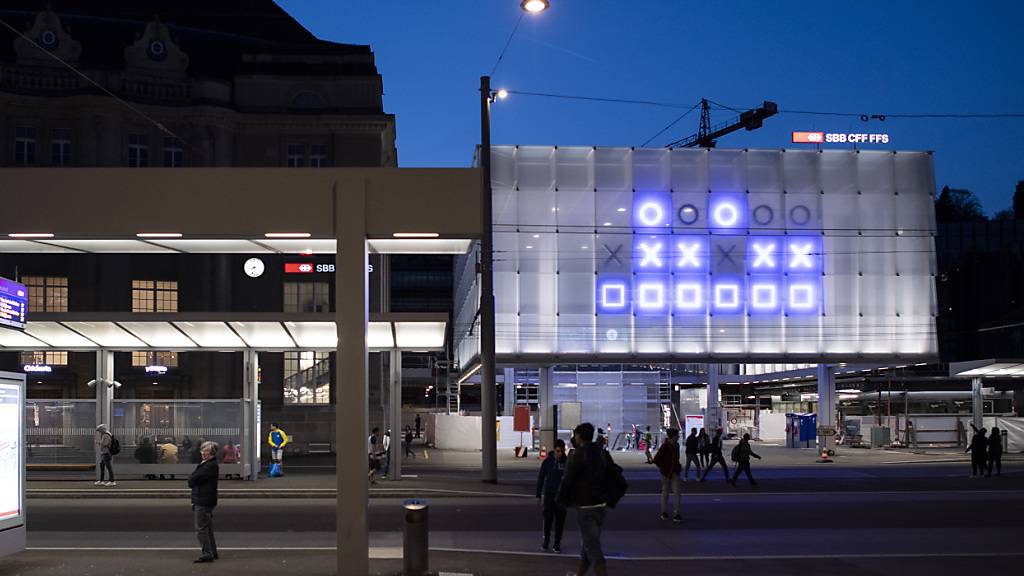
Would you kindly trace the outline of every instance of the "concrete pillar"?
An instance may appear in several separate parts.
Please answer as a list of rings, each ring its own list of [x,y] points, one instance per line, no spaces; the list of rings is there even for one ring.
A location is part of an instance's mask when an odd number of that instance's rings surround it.
[[[541,367],[539,376],[538,396],[539,418],[538,424],[541,444],[549,450],[553,449],[557,433],[553,419],[553,367]]]
[[[112,351],[100,349],[96,353],[96,374],[94,382],[94,388],[96,403],[96,425],[106,424],[113,433],[112,410],[112,405],[114,393],[114,355]],[[99,456],[96,453],[96,476],[98,481],[100,475]]]
[[[514,416],[515,396],[515,381],[513,368],[505,368],[503,371],[504,386],[503,384],[504,402],[504,408],[502,412],[502,416]]]
[[[715,429],[722,428],[725,432],[724,420],[719,399],[719,390],[720,366],[716,364],[706,364],[707,380],[707,407],[705,417],[705,426],[708,430],[709,434],[713,436]]]
[[[390,352],[390,375],[389,416],[388,421],[391,432],[390,447],[390,460],[389,479],[394,481],[401,480],[401,467],[404,454],[401,445],[403,437],[402,428],[402,351],[395,349]]]
[[[335,231],[337,239],[336,270],[336,322],[338,331],[336,429],[337,505],[336,509],[337,573],[363,576],[369,573],[369,548],[367,515],[368,481],[365,464],[368,417],[368,353],[366,335],[368,327],[368,296],[366,222],[366,181],[358,181],[348,186],[339,185],[335,192]]]
[[[983,425],[983,411],[984,407],[983,403],[982,386],[982,381],[981,377],[971,378],[972,390],[972,420],[975,427],[980,429]]]
[[[835,380],[832,366],[825,364],[817,364],[817,371],[818,399],[817,422],[818,430],[826,432],[823,436],[819,431],[818,440],[819,449],[827,449],[831,450],[835,448],[836,412],[836,397]]]
[[[257,481],[261,466],[260,450],[262,446],[259,397],[259,368],[258,353],[252,349],[246,349],[243,353],[243,428],[241,442],[243,472],[247,480]]]

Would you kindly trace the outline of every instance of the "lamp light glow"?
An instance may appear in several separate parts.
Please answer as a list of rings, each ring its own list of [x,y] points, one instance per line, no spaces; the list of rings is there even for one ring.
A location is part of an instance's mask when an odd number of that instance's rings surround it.
[[[637,213],[637,217],[641,223],[647,226],[657,226],[661,225],[664,218],[664,211],[662,206],[655,202],[646,202],[639,207]]]
[[[539,13],[544,11],[550,7],[549,0],[522,0],[521,4],[521,8],[527,12],[534,13]]]
[[[739,211],[735,205],[724,202],[719,204],[714,208],[713,215],[716,224],[723,227],[731,227],[737,224],[739,217]]]
[[[678,242],[677,246],[679,257],[677,263],[677,267],[682,269],[687,267],[694,268],[700,268],[700,262],[697,256],[698,251],[701,247],[701,243],[697,241],[691,242]]]

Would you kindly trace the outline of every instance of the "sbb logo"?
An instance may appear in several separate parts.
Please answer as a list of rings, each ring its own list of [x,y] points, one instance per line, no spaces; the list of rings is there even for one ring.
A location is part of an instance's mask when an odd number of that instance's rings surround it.
[[[316,264],[316,271],[319,273],[331,273],[335,272],[335,264]]]
[[[314,264],[310,263],[285,263],[285,273],[294,274],[306,274],[314,272]]]
[[[809,143],[818,144],[824,142],[825,138],[825,134],[822,132],[806,132],[794,131],[792,134],[792,143]]]

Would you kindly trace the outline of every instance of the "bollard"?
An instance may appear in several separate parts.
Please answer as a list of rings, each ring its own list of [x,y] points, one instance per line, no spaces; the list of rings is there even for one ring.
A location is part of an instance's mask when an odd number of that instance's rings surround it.
[[[429,506],[427,500],[411,499],[406,501],[402,504],[405,511],[403,562],[403,575],[408,576],[426,576],[429,570],[428,515]]]

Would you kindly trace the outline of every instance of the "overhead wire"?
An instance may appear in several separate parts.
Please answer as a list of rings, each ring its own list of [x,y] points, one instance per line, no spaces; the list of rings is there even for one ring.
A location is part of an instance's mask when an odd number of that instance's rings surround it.
[[[491,70],[490,75],[493,77],[502,61],[505,54],[515,35],[519,28],[525,14],[526,13],[520,10],[520,14],[515,25],[497,59]]]
[[[691,113],[700,106],[701,102],[699,102],[676,118],[666,126],[653,135],[641,144],[640,147],[644,147],[656,138],[668,130],[673,126]]]

